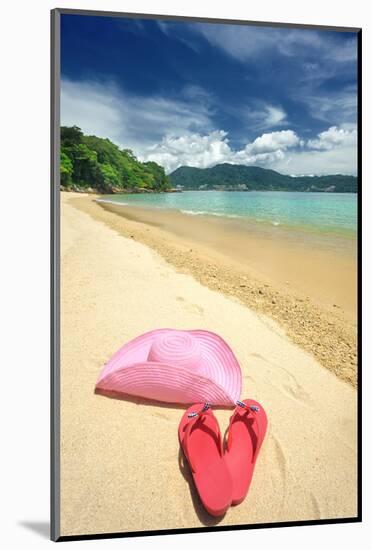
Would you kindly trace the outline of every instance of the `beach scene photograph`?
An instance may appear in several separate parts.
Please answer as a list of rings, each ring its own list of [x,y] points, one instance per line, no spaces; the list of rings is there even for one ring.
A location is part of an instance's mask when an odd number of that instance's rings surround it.
[[[266,525],[333,520],[355,520],[358,516],[357,430],[358,362],[358,265],[357,66],[358,36],[356,31],[156,17],[60,14],[60,389],[59,524],[61,537]]]

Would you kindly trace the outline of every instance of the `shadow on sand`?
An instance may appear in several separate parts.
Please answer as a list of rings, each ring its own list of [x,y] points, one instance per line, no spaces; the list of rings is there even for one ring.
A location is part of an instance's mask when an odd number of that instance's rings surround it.
[[[178,455],[178,462],[180,471],[188,484],[194,508],[200,521],[206,526],[213,526],[218,524],[223,519],[225,514],[219,517],[214,517],[208,514],[201,502],[194,484],[191,471],[187,461],[181,448],[180,447]],[[188,405],[180,404],[175,404],[165,403],[154,400],[148,399],[106,390],[95,389],[95,394],[101,395],[109,398],[121,400],[140,405],[171,409],[175,409],[181,411],[185,411],[188,407]],[[225,407],[213,407],[213,409],[223,408]],[[179,428],[176,425],[174,429]]]

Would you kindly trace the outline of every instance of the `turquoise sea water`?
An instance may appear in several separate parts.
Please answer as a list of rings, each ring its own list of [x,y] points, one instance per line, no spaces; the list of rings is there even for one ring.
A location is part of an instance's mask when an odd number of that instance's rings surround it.
[[[240,192],[204,191],[188,191],[180,193],[120,195],[104,196],[101,200],[130,205],[171,209],[175,209],[191,216],[202,215],[220,216],[239,219],[245,219],[250,222],[269,225],[273,227],[291,228],[311,232],[329,234],[352,238],[356,236],[357,224],[357,195],[345,193],[311,193],[289,192]]]

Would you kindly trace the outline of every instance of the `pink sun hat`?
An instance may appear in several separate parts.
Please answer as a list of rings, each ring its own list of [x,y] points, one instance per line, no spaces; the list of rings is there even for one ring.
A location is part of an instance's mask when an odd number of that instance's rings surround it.
[[[157,329],[136,337],[119,349],[105,365],[96,383],[96,390],[110,393],[132,395],[165,402],[186,404],[204,402],[216,405],[232,406],[240,398],[242,382],[240,365],[228,344],[217,334],[204,330],[193,330]]]

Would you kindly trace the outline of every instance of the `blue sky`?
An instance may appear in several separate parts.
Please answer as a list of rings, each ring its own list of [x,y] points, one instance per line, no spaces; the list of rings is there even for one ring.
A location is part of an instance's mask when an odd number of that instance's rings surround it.
[[[61,123],[67,125],[77,124],[86,133],[108,138],[123,147],[132,149],[141,160],[156,160],[169,172],[181,165],[205,167],[224,162],[257,165],[290,174],[356,174],[357,45],[356,33],[254,26],[70,15],[62,15],[61,40]]]

